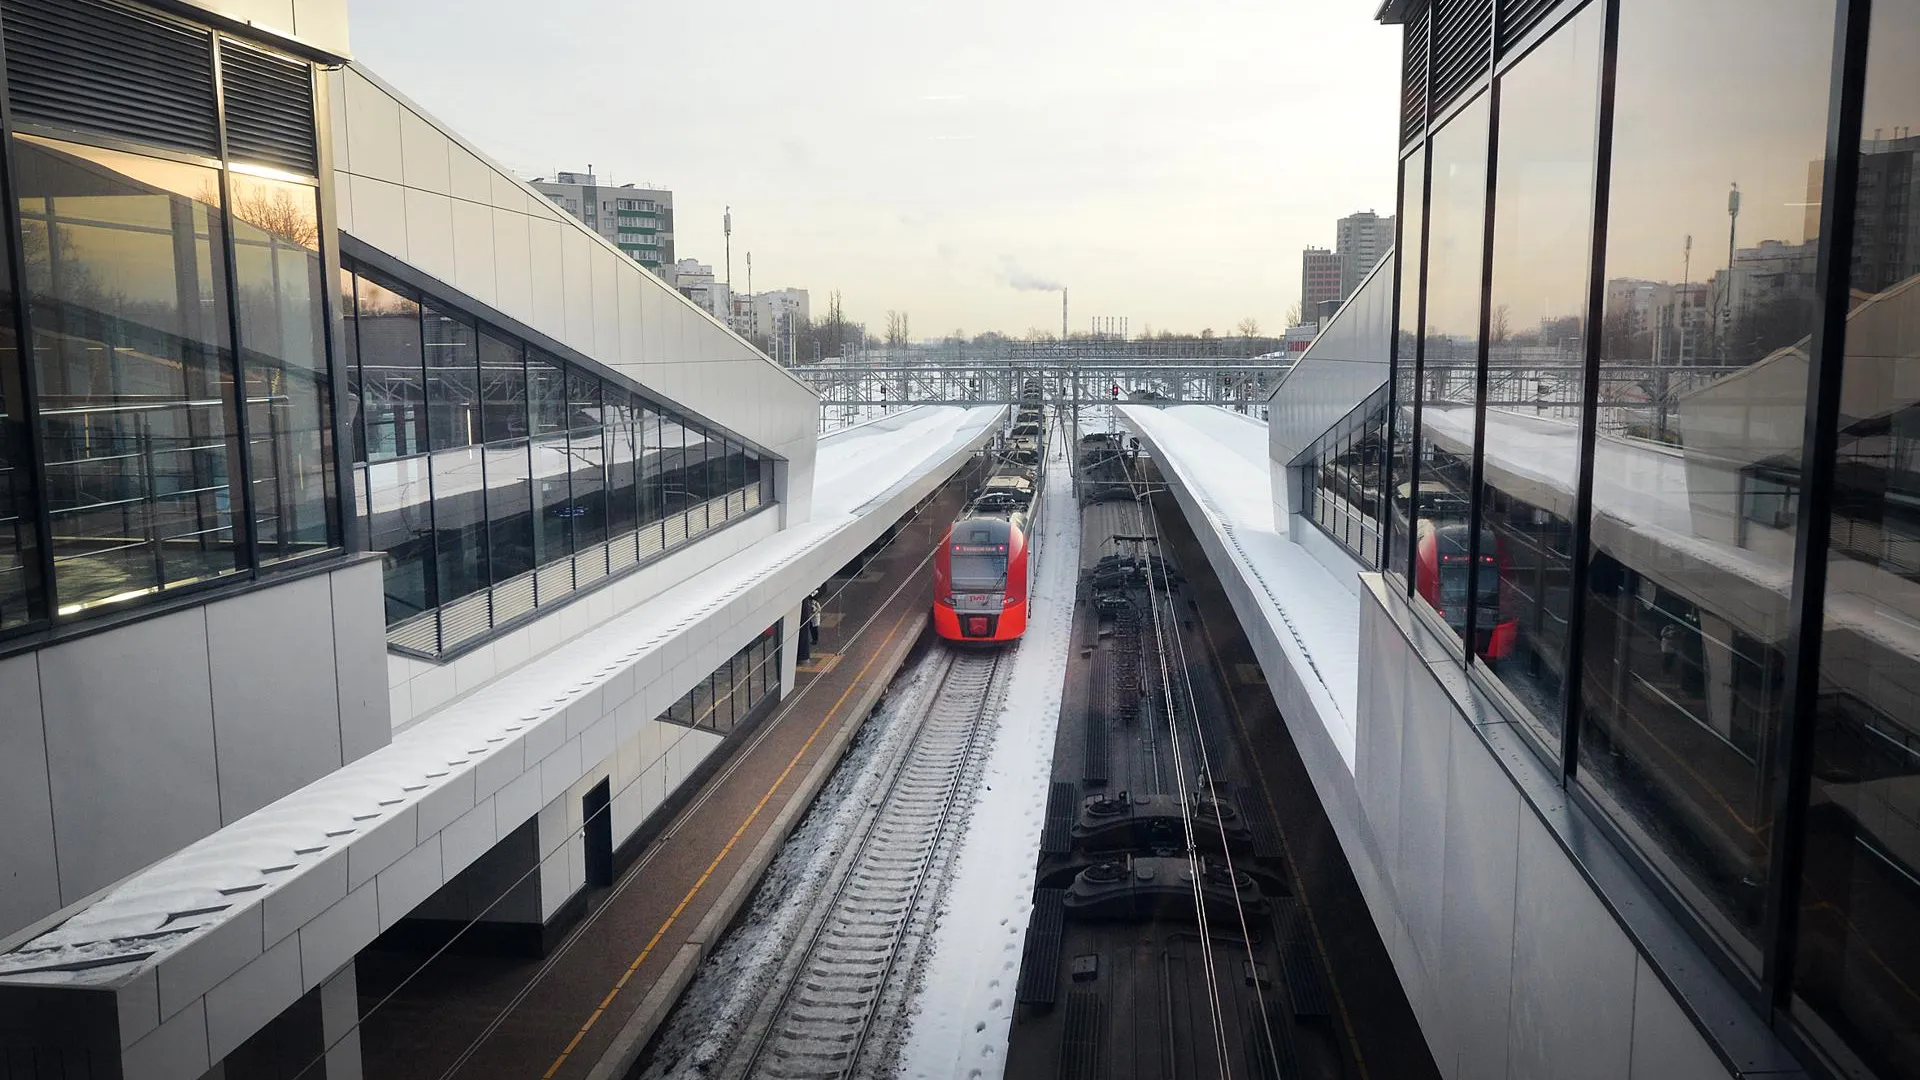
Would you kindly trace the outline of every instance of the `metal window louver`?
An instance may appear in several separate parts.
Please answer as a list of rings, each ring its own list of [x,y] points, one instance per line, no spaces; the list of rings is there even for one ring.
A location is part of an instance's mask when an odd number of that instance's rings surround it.
[[[1426,122],[1427,90],[1428,81],[1427,64],[1428,57],[1427,40],[1431,8],[1423,6],[1418,14],[1404,24],[1402,108],[1402,144],[1416,141],[1424,130]]]
[[[138,11],[89,0],[0,0],[11,103],[15,121],[98,133],[217,157],[219,146],[210,33]]]
[[[308,175],[316,174],[317,162],[314,141],[313,91],[310,65],[273,55],[223,38],[221,45],[222,80],[225,97],[229,155],[235,160],[268,165]]]
[[[1492,0],[1440,0],[1434,14],[1431,67],[1432,107],[1436,113],[1455,99],[1489,69],[1490,61]]]
[[[1499,55],[1504,56],[1555,8],[1559,0],[1502,0],[1500,20],[1497,31],[1498,37],[1497,48]]]

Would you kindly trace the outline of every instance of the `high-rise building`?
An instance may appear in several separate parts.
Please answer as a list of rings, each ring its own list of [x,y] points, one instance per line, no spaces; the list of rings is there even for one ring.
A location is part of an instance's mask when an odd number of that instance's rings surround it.
[[[1324,248],[1310,247],[1303,249],[1300,305],[1301,319],[1312,322],[1321,302],[1329,300],[1337,301],[1341,299],[1342,265],[1338,253]]]
[[[739,332],[733,312],[736,304],[728,283],[717,281],[711,264],[703,264],[692,258],[683,258],[663,269],[662,276],[682,295]]]
[[[1395,222],[1394,216],[1382,217],[1369,209],[1337,220],[1335,252],[1340,262],[1340,299],[1346,300],[1393,246]]]
[[[798,333],[810,319],[808,290],[788,288],[755,293],[750,299],[750,323],[747,336],[752,340],[764,341],[766,351],[778,361],[789,364],[795,363],[802,359],[794,355]]]
[[[1920,136],[1913,135],[1911,126],[1903,124],[1891,129],[1877,129],[1861,142],[1859,167],[1861,179],[1855,214],[1855,234],[1876,237],[1876,241],[1855,253],[1853,289],[1873,291],[1920,272],[1920,215],[1913,208],[1920,205]],[[1822,158],[1810,162],[1804,231],[1810,239],[1819,235],[1820,194],[1825,162]]]
[[[593,173],[559,172],[553,181],[535,179],[530,185],[600,234],[638,262],[658,273],[674,263],[673,195],[670,190],[638,187],[630,183],[618,186],[601,186]]]

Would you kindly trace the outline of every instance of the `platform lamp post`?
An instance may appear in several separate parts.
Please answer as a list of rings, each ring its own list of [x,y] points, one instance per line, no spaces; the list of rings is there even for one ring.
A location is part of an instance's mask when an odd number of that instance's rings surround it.
[[[1737,182],[1731,182],[1728,199],[1729,229],[1727,265],[1727,282],[1720,315],[1720,361],[1723,365],[1730,362],[1735,280],[1735,246],[1738,216],[1741,204],[1741,195]]]

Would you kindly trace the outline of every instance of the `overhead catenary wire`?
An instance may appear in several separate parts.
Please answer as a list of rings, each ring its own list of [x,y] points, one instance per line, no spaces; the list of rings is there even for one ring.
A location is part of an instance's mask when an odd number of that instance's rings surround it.
[[[1148,600],[1152,616],[1162,695],[1165,700],[1170,749],[1177,788],[1196,917],[1199,926],[1201,954],[1216,1056],[1220,1077],[1231,1080],[1232,1072],[1226,1038],[1224,1008],[1220,995],[1210,922],[1205,903],[1204,867],[1194,839],[1193,809],[1186,784],[1166,640],[1168,630],[1162,617],[1159,593],[1155,588],[1150,555],[1143,550],[1141,557],[1147,571]],[[1136,488],[1135,507],[1141,521],[1140,535],[1147,536],[1148,508],[1143,496]]]
[[[1238,875],[1222,816],[1215,813],[1215,823],[1259,1013],[1263,1037],[1272,1060],[1279,1061],[1277,1044],[1266,1006],[1265,994],[1257,977],[1257,960],[1253,948],[1253,939],[1238,886]],[[1195,741],[1201,764],[1199,779],[1216,809],[1221,805],[1213,767],[1201,729],[1199,704],[1183,640],[1177,632],[1173,636],[1179,659]],[[1156,548],[1162,547],[1157,514],[1149,513],[1147,501],[1152,487],[1137,474],[1132,463],[1123,458],[1122,466],[1134,491],[1141,516],[1141,535],[1150,535]],[[1157,570],[1172,620],[1172,586],[1166,560],[1163,554],[1147,563],[1149,583]],[[1191,846],[1193,815],[1183,801],[1182,815]]]
[[[1257,961],[1253,948],[1251,931],[1237,884],[1238,874],[1226,833],[1224,817],[1216,812],[1214,816],[1240,930],[1261,1020],[1262,1033],[1272,1060],[1279,1061],[1278,1048],[1266,1006],[1265,994],[1257,975]],[[1216,808],[1221,805],[1214,770],[1200,726],[1199,704],[1183,639],[1177,633],[1174,638],[1179,657],[1197,747],[1202,767],[1199,778]],[[1171,597],[1171,584],[1163,554],[1157,564],[1166,593]],[[1158,547],[1160,534],[1157,515],[1152,515],[1153,534]],[[1124,465],[1131,481],[1135,472],[1130,465]],[[1143,512],[1143,524],[1150,517]],[[1192,827],[1189,815],[1188,828]]]

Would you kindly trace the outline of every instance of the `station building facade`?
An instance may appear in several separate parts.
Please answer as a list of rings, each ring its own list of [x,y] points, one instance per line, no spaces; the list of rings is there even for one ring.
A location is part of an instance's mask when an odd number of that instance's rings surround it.
[[[536,947],[605,866],[604,848],[639,834],[732,731],[791,687],[797,605],[844,553],[825,549],[715,607],[676,607],[671,637],[582,665],[571,647],[757,543],[807,525],[811,513],[818,397],[715,319],[350,59],[342,0],[8,0],[0,5],[5,91],[0,103],[0,942],[0,1058],[103,1076],[257,1075],[277,1044],[324,1049],[328,1075],[357,1076],[352,956],[402,920],[468,922],[479,912]],[[566,700],[513,718],[515,737],[476,745],[471,775],[418,760],[436,737],[538,685]],[[213,869],[194,889],[244,863],[272,889],[244,884],[129,936],[129,911],[176,894],[143,885],[182,857]],[[339,813],[333,841],[270,858],[275,830]],[[347,813],[362,773],[402,791]],[[76,950],[48,943],[87,924],[94,943]]]
[[[1444,1073],[1460,1077],[1777,1075],[1920,1078],[1920,622],[1920,427],[1910,126],[1920,114],[1920,79],[1909,62],[1920,21],[1909,5],[1848,0],[1666,3],[1659,0],[1392,0],[1379,14],[1404,34],[1397,250],[1308,351],[1269,404],[1276,524],[1355,584],[1361,608],[1357,746],[1349,777],[1316,776]]]

